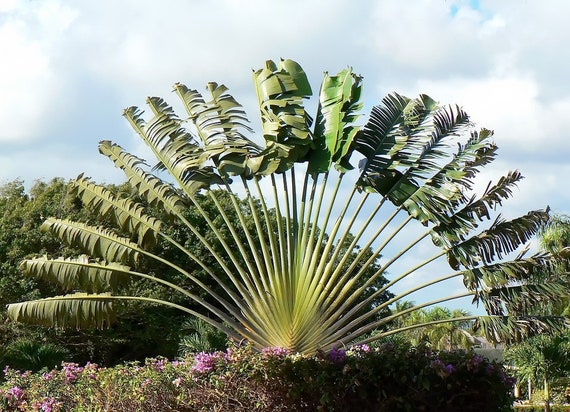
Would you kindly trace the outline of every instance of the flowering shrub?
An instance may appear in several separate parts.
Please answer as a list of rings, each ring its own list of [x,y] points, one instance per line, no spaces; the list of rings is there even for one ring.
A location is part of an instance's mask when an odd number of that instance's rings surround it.
[[[505,374],[503,367],[472,353],[435,352],[386,344],[374,350],[365,345],[344,350],[338,349],[312,356],[290,354],[282,348],[267,348],[258,353],[249,347],[229,349],[225,352],[204,353],[174,361],[163,358],[148,359],[145,364],[129,363],[110,368],[102,368],[95,364],[80,365],[68,363],[48,372],[34,374],[6,368],[0,390],[0,409],[4,411],[154,411],[321,411],[459,411],[511,411],[513,379]]]

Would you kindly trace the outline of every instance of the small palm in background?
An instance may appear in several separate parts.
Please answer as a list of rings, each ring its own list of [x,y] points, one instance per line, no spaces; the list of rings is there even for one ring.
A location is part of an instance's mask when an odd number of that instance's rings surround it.
[[[228,347],[228,340],[226,334],[215,328],[201,319],[193,318],[195,319],[186,320],[182,326],[182,337],[179,346],[179,355],[182,356],[194,354],[202,352],[212,352],[224,350]]]
[[[36,372],[44,369],[49,370],[59,365],[64,361],[68,359],[69,355],[65,349],[57,345],[50,343],[45,343],[25,338],[20,338],[8,344],[4,349],[4,353],[0,357],[0,363],[11,368],[23,371],[31,371]]]

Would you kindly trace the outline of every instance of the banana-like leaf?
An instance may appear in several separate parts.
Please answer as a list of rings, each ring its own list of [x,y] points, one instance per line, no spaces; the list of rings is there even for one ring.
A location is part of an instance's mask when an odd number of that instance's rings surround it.
[[[89,293],[96,293],[108,290],[116,291],[121,287],[128,285],[131,279],[128,275],[129,267],[112,262],[104,262],[90,261],[88,257],[84,255],[77,258],[65,258],[49,259],[45,257],[24,260],[21,264],[20,267],[24,274],[59,284],[62,289],[66,291],[71,291],[79,289]]]
[[[460,205],[464,204],[468,199],[464,196],[464,191],[471,188],[471,176],[475,171],[466,165],[472,164],[487,153],[486,149],[490,142],[486,140],[477,140],[472,137],[466,145],[459,145],[457,153],[445,164],[441,165],[443,159],[449,155],[440,148],[445,139],[469,124],[468,116],[460,110],[455,114],[442,110],[435,117],[441,117],[447,119],[442,122],[445,126],[435,124],[434,138],[427,144],[414,167],[410,168],[406,175],[414,179],[419,185],[423,182],[416,192],[403,202],[403,206],[408,213],[425,225],[428,221],[437,224],[450,222],[450,217]],[[482,134],[476,136],[486,136]]]
[[[302,160],[309,150],[312,143],[311,133],[309,128],[312,122],[311,118],[306,112],[302,103],[302,99],[312,94],[311,88],[305,73],[297,63],[291,60],[281,60],[277,65],[272,61],[267,61],[265,68],[255,71],[253,75],[261,116],[263,133],[267,148],[258,156],[254,157],[249,169],[263,175],[275,172],[279,173],[288,170],[296,162]]]
[[[512,190],[523,177],[518,171],[512,171],[505,176],[501,177],[497,184],[493,185],[489,184],[482,196],[476,199],[474,195],[464,203],[463,207],[452,214],[447,222],[442,221],[432,229],[432,239],[435,244],[440,247],[446,246],[449,247],[460,242],[465,240],[465,236],[473,230],[477,228],[478,222],[491,218],[491,211],[505,199],[512,195]]]
[[[41,226],[41,230],[48,231],[70,246],[83,249],[88,255],[100,258],[110,262],[116,262],[133,264],[138,260],[140,249],[138,245],[127,238],[121,237],[107,229],[100,227],[96,227],[73,221],[52,218],[48,218]]]
[[[465,177],[461,169],[464,154],[460,152],[446,166],[441,166],[442,160],[449,156],[446,149],[449,139],[470,125],[468,115],[458,108],[438,108],[434,101],[427,96],[414,100],[407,100],[397,95],[390,99],[384,99],[385,107],[379,108],[366,129],[356,140],[357,150],[369,154],[374,150],[373,159],[365,158],[361,165],[361,176],[358,184],[366,190],[372,189],[387,197],[395,204],[404,208],[413,217],[425,224],[429,221],[436,222],[445,217],[447,212],[463,198],[461,179]]]
[[[360,185],[366,187],[365,182],[369,176],[388,169],[392,161],[392,156],[404,148],[406,143],[406,136],[401,136],[396,134],[398,125],[402,123],[404,119],[404,113],[406,106],[410,103],[410,99],[404,96],[397,94],[392,94],[385,97],[382,101],[382,105],[373,107],[369,120],[355,141],[355,150],[362,154],[364,158],[360,165],[361,175],[361,180]]]
[[[129,233],[132,237],[136,237],[138,244],[144,248],[149,248],[156,244],[158,235],[161,228],[161,222],[157,219],[148,215],[142,206],[127,198],[120,199],[115,197],[112,193],[103,186],[97,185],[91,182],[89,178],[84,177],[81,175],[74,181],[72,193],[76,196],[93,211],[103,218],[110,218],[118,227],[124,233]]]
[[[99,328],[103,328],[112,323],[116,315],[116,308],[114,303],[110,294],[97,294],[75,293],[67,295],[11,304],[7,308],[7,314],[10,319],[14,321],[37,324],[41,325],[61,328],[68,327],[74,327],[78,329],[95,327]]]
[[[527,258],[520,257],[512,261],[500,262],[490,265],[475,267],[462,272],[463,280],[464,285],[470,290],[475,291],[479,289],[486,290],[508,285],[513,282],[530,281],[536,278],[537,274],[546,271],[553,271],[556,267],[556,262],[551,255],[540,253]]]
[[[112,160],[116,166],[123,170],[132,188],[136,191],[137,195],[143,199],[151,206],[162,206],[167,212],[176,214],[180,213],[188,207],[188,202],[184,197],[180,196],[178,192],[172,185],[165,182],[150,173],[143,170],[139,165],[147,165],[143,160],[129,153],[124,151],[122,147],[109,141],[101,141],[99,145],[99,152]]]
[[[313,173],[323,173],[329,171],[334,162],[338,169],[346,171],[352,169],[348,160],[353,139],[360,129],[354,124],[358,116],[356,112],[362,108],[362,104],[360,100],[362,78],[354,74],[351,69],[345,69],[333,77],[325,73],[321,89],[314,133],[314,144],[315,148],[311,151],[309,159],[309,171]]]
[[[124,117],[128,120],[133,128],[153,152],[159,162],[154,169],[161,170],[167,170],[176,180],[181,187],[190,195],[213,184],[222,182],[211,167],[202,167],[209,158],[209,153],[195,143],[191,135],[181,127],[181,121],[173,113],[172,109],[161,98],[150,98],[146,101],[156,115],[146,123],[142,117],[142,112],[135,107],[130,107],[123,112]]]
[[[448,262],[453,269],[457,270],[462,266],[466,268],[475,267],[481,263],[487,265],[491,263],[496,259],[501,259],[506,255],[514,251],[520,246],[528,242],[549,219],[549,213],[547,209],[546,211],[532,211],[521,217],[508,221],[506,221],[499,216],[491,226],[490,228],[454,246],[447,251]]]
[[[480,316],[475,322],[473,328],[476,333],[480,329],[490,341],[497,343],[510,343],[519,342],[529,337],[545,333],[553,333],[567,331],[568,325],[564,318],[556,316]]]
[[[219,172],[223,175],[241,175],[246,171],[247,159],[252,156],[258,155],[261,151],[260,147],[244,136],[240,129],[252,132],[251,128],[247,125],[248,120],[239,103],[230,95],[226,93],[228,89],[223,85],[208,83],[208,89],[212,97],[207,103],[198,91],[189,89],[178,82],[174,87],[175,92],[179,95],[185,106],[190,118],[196,127],[198,134],[204,144]]]
[[[484,291],[477,295],[474,302],[482,302],[487,312],[491,315],[505,316],[509,314],[518,313],[532,314],[540,307],[567,294],[568,283],[559,281],[539,284],[532,284],[528,283],[521,285],[511,285],[499,287]]]

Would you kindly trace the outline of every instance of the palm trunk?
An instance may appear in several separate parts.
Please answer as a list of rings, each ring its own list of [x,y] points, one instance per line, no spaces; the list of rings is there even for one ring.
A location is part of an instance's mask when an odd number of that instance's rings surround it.
[[[549,387],[549,383],[547,379],[544,379],[544,390],[545,406],[544,411],[546,412],[550,412],[550,398]]]

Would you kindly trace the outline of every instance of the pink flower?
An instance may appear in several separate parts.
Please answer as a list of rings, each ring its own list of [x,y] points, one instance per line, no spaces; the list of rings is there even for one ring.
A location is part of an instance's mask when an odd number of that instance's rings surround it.
[[[18,386],[13,386],[8,390],[8,394],[12,395],[18,402],[24,395],[24,390]]]
[[[289,352],[288,350],[282,347],[267,347],[262,349],[262,353],[265,358],[274,356],[275,357],[282,357],[286,356]]]
[[[196,372],[203,373],[213,370],[217,362],[222,360],[226,362],[228,361],[228,355],[223,352],[216,352],[211,354],[209,353],[201,352],[194,357],[194,365],[191,369],[192,372]]]

